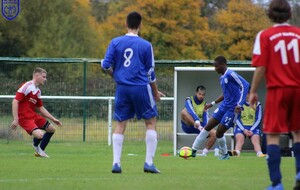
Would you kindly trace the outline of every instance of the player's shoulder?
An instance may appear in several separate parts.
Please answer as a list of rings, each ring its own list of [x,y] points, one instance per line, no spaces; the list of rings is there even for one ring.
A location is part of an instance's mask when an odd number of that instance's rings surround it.
[[[23,83],[18,90],[18,92],[25,94],[28,94],[30,92],[35,92],[40,91],[39,88],[34,85],[33,81],[28,81],[24,83]]]

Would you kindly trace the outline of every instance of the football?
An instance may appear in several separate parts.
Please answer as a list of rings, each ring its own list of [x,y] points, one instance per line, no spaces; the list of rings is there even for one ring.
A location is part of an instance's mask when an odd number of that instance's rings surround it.
[[[186,146],[182,147],[179,151],[179,156],[185,159],[187,159],[192,156],[192,148],[188,147],[189,146]]]

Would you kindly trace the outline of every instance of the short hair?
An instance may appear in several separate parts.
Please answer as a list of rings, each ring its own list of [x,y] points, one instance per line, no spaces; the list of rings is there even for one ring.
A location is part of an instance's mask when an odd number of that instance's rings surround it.
[[[196,92],[198,92],[200,90],[206,91],[206,89],[203,85],[199,85],[198,87],[197,85]]]
[[[141,23],[142,19],[142,18],[141,14],[135,11],[132,11],[134,12],[129,13],[127,17],[127,25],[129,29],[138,29]]]
[[[218,64],[223,64],[227,65],[227,61],[225,57],[223,56],[218,56],[213,60]]]
[[[33,72],[33,74],[38,73],[46,73],[48,72],[44,69],[40,67],[36,67]]]
[[[286,0],[273,0],[269,5],[268,13],[267,14],[270,20],[274,22],[275,23],[283,23],[287,21],[291,18],[291,7],[288,1]]]

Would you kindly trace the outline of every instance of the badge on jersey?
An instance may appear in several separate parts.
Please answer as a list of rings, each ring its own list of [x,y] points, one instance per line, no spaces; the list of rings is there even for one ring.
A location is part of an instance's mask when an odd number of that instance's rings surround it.
[[[2,0],[2,13],[3,17],[7,19],[8,20],[12,20],[17,17],[20,11],[20,0]]]

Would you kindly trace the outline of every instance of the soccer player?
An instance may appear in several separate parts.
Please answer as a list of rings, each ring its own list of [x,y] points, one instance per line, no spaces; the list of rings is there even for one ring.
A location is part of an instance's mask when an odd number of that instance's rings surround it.
[[[260,128],[262,119],[262,106],[260,102],[257,102],[256,109],[257,110],[253,110],[250,106],[248,101],[249,99],[249,93],[246,98],[247,102],[245,103],[243,107],[243,111],[239,114],[236,122],[236,126],[234,130],[234,134],[236,142],[235,148],[232,152],[233,157],[234,156],[240,156],[241,151],[246,137],[250,138],[251,142],[252,143],[257,156],[260,157],[265,157],[266,155],[262,153],[260,142],[261,132]]]
[[[25,83],[18,89],[15,97],[12,103],[12,112],[14,120],[11,125],[11,127],[14,131],[19,124],[28,134],[33,136],[33,145],[35,152],[35,156],[40,157],[50,157],[44,152],[50,140],[56,129],[52,124],[45,119],[46,118],[52,120],[57,126],[62,126],[62,123],[47,111],[43,104],[41,97],[41,91],[39,88],[40,85],[44,85],[47,79],[47,73],[45,69],[37,67],[33,72],[33,76],[32,80]],[[36,109],[39,111],[40,115],[36,113]]]
[[[196,91],[194,96],[190,96],[186,98],[185,103],[185,107],[182,109],[181,114],[181,119],[182,129],[185,133],[192,134],[199,134],[200,132],[207,123],[209,116],[208,110],[204,109],[204,108],[206,104],[205,100],[204,100],[206,92],[206,88],[204,86],[200,85],[201,86],[197,86]],[[205,156],[212,147],[214,144],[216,140],[216,130],[212,129],[209,134],[207,143],[200,156]],[[215,151],[216,155],[214,156],[219,156],[217,155],[219,151]]]
[[[128,120],[132,118],[136,115],[137,119],[144,118],[146,129],[146,157],[144,165],[144,172],[151,173],[160,173],[153,163],[153,158],[154,158],[157,146],[156,117],[158,114],[155,100],[159,101],[161,96],[166,96],[158,90],[156,83],[156,78],[154,70],[155,65],[154,60],[153,49],[151,43],[137,36],[141,26],[142,16],[137,12],[132,12],[128,14],[126,23],[128,32],[127,34],[113,39],[110,43],[104,59],[101,64],[102,68],[108,72],[114,79],[116,83],[114,118],[116,121],[116,126],[113,135],[113,162],[112,173],[122,173],[120,160],[121,160],[122,147],[124,139],[124,134]]]
[[[295,158],[296,182],[294,190],[300,189],[300,127],[299,123],[300,113],[300,54],[300,29],[287,23],[291,16],[291,7],[287,0],[272,0],[269,5],[268,16],[274,25],[271,27],[261,31],[257,34],[253,49],[252,66],[256,67],[253,77],[252,82],[249,101],[253,108],[258,99],[257,89],[263,78],[265,78],[267,90],[263,130],[267,135],[267,162],[270,179],[272,183],[267,189],[284,189],[281,181],[282,177],[280,169],[281,153],[279,144],[280,140],[280,134],[286,134],[292,131],[294,143],[293,148]]]
[[[219,145],[220,153],[219,160],[228,160],[230,157],[227,150],[226,141],[224,134],[229,128],[233,127],[237,116],[242,109],[242,105],[245,103],[249,88],[249,83],[242,77],[232,70],[227,68],[227,59],[223,56],[219,56],[214,59],[214,66],[217,73],[221,74],[220,81],[223,93],[214,101],[206,105],[205,108],[206,109],[210,108],[217,103],[222,102],[219,106],[214,112],[208,122],[200,133],[196,138],[194,142],[192,147],[193,151],[193,156],[195,156],[197,151],[210,132],[214,127],[218,125],[216,133],[217,141]]]

